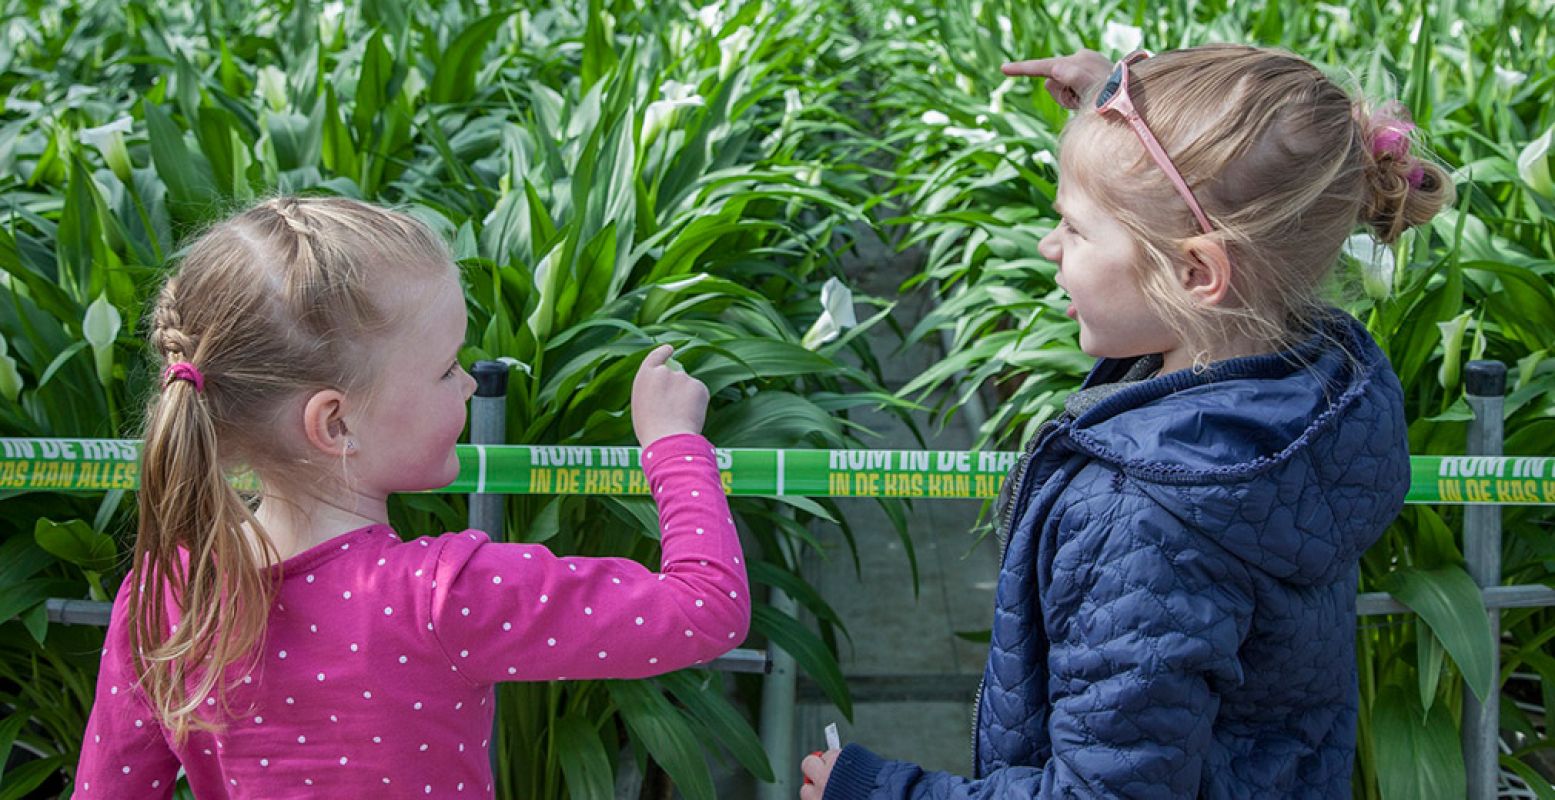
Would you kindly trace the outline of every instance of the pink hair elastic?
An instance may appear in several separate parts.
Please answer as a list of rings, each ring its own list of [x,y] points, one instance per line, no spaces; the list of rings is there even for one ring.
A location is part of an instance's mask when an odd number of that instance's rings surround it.
[[[186,380],[193,383],[197,393],[203,392],[204,380],[202,373],[192,364],[186,361],[171,364],[163,371],[164,389],[175,380]]]
[[[1372,128],[1370,147],[1373,157],[1380,160],[1384,155],[1390,156],[1395,160],[1412,165],[1405,178],[1412,188],[1419,188],[1423,182],[1424,172],[1423,166],[1409,154],[1410,136],[1416,126],[1408,118],[1408,112],[1400,106],[1379,109],[1371,118]]]

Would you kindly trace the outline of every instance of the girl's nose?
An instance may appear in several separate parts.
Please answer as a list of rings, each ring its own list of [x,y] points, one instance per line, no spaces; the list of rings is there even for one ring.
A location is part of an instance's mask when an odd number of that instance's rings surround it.
[[[1044,258],[1058,264],[1062,256],[1062,249],[1058,235],[1058,228],[1056,227],[1039,241],[1039,254]]]

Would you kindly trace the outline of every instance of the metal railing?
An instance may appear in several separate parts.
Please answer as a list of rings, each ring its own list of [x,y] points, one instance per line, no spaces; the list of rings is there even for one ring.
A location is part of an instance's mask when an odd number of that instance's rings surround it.
[[[1499,496],[1449,499],[1439,496],[1409,502],[1462,502],[1465,506],[1463,539],[1466,569],[1478,586],[1488,614],[1493,643],[1491,675],[1500,675],[1499,633],[1501,609],[1555,606],[1555,588],[1541,585],[1501,586],[1501,505],[1522,504]],[[1492,684],[1490,695],[1482,701],[1472,692],[1466,692],[1461,730],[1469,800],[1494,799],[1499,776],[1499,680]],[[1467,399],[1473,412],[1466,449],[1470,459],[1485,458],[1484,464],[1498,465],[1503,451],[1506,367],[1498,361],[1471,361],[1464,368]],[[501,446],[505,441],[507,365],[489,360],[473,366],[478,388],[471,402],[471,445]],[[56,598],[46,601],[49,622],[106,626],[110,615],[111,603]],[[477,491],[469,495],[469,527],[489,531],[505,531],[503,494]],[[773,658],[767,651],[737,649],[706,665],[711,669],[736,672],[772,672]],[[1364,593],[1357,598],[1357,615],[1368,616],[1414,613],[1386,592]],[[486,487],[487,449],[477,446],[478,474],[473,486]],[[778,451],[778,493],[783,495],[782,451]]]

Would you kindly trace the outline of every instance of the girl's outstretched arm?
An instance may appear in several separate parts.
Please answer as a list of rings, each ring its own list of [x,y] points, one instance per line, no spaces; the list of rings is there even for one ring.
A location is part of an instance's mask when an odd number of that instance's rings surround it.
[[[440,538],[428,624],[452,667],[472,682],[647,677],[707,662],[743,642],[750,620],[749,590],[739,542],[722,488],[712,446],[698,434],[677,434],[656,441],[643,450],[644,469],[661,514],[662,566],[658,573],[626,558],[557,557],[542,545],[492,543],[480,532]]]

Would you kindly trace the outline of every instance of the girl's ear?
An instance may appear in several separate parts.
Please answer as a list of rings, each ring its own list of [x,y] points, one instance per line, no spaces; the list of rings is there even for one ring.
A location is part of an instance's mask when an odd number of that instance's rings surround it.
[[[1183,287],[1196,302],[1206,306],[1216,306],[1224,303],[1231,294],[1231,284],[1233,267],[1225,248],[1217,238],[1206,235],[1199,235],[1186,240],[1182,246],[1182,258],[1179,268],[1179,278]]]
[[[326,389],[315,392],[307,398],[303,410],[303,425],[305,437],[309,445],[320,452],[333,457],[339,457],[355,453],[355,443],[345,422],[346,400],[344,393],[334,389]]]

